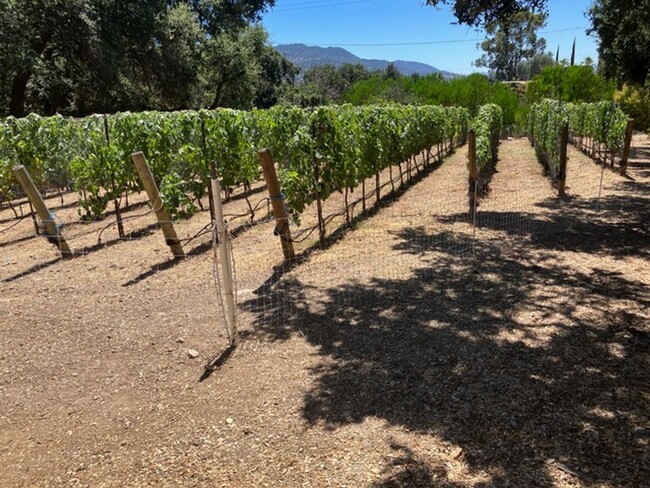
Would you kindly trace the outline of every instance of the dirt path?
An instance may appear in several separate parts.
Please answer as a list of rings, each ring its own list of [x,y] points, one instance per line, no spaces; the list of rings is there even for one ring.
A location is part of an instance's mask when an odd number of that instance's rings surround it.
[[[223,367],[199,383],[205,362],[225,346],[211,276],[211,257],[204,253],[172,266],[166,264],[164,244],[152,234],[2,284],[0,327],[0,465],[0,486],[368,486],[640,486],[650,475],[648,452],[648,320],[650,293],[648,258],[648,154],[638,149],[627,179],[606,170],[604,198],[596,202],[599,167],[575,150],[570,152],[569,200],[559,200],[525,140],[504,141],[490,193],[480,202],[476,241],[467,214],[465,148],[399,195],[291,271],[270,268],[278,262],[279,245],[269,222],[250,229],[235,238],[244,343]],[[6,247],[22,259],[32,251],[20,243]],[[199,350],[199,359],[188,359],[188,348]],[[634,145],[647,148],[647,138],[638,138]]]

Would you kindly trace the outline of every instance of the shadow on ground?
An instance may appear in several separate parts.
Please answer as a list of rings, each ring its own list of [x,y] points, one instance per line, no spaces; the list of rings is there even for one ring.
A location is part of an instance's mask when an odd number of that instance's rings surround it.
[[[453,249],[471,248],[468,236],[429,234],[421,228],[412,228],[393,235],[395,252],[417,256],[421,264],[404,279],[374,278],[341,286],[316,288],[304,285],[290,272],[264,294],[242,305],[257,318],[253,334],[268,340],[285,340],[299,332],[324,359],[312,372],[318,381],[304,398],[303,417],[307,423],[333,429],[374,417],[421,434],[433,434],[463,449],[463,456],[472,473],[488,473],[491,480],[474,486],[555,486],[550,464],[558,462],[584,482],[610,483],[619,486],[637,486],[650,477],[649,431],[650,407],[645,397],[650,379],[647,365],[650,342],[641,311],[650,307],[646,285],[596,266],[583,272],[563,267],[553,252],[559,245],[530,236],[537,249],[534,260],[528,253],[528,244],[505,253],[499,243],[477,242],[480,265],[475,270],[465,253],[454,254]],[[416,457],[408,446],[391,447],[401,451],[399,466],[391,459],[377,487],[418,486],[455,486],[443,466],[434,466]],[[558,229],[565,229],[561,221],[536,222],[536,227],[562,241],[562,249],[594,250],[602,245],[584,246],[581,239],[564,240]],[[594,239],[619,234],[616,226],[605,222],[592,231]],[[625,309],[618,298],[637,302],[638,309]]]
[[[644,192],[647,188],[640,183],[626,180],[617,184],[615,190],[627,192],[627,194],[612,193],[601,198],[568,199],[552,198],[540,202],[536,206],[547,212],[490,211],[477,210],[477,226],[479,230],[484,229],[501,232],[500,236],[506,235],[525,239],[528,245],[543,251],[570,251],[592,253],[605,253],[611,256],[619,257],[648,255],[650,251],[650,198]],[[465,214],[455,214],[439,219],[444,222],[451,223],[463,218]]]

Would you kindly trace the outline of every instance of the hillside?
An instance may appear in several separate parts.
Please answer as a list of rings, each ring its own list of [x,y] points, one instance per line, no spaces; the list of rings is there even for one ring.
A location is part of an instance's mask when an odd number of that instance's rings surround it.
[[[376,70],[385,69],[390,61],[377,59],[368,59],[360,58],[346,50],[339,47],[329,47],[309,46],[302,44],[281,44],[274,47],[291,61],[305,70],[320,65],[328,65],[340,66],[347,63],[360,64],[369,70]],[[436,68],[427,64],[413,61],[396,60],[392,63],[403,75],[410,75],[416,73],[424,75],[429,74],[440,73],[446,78],[452,78],[459,75]]]

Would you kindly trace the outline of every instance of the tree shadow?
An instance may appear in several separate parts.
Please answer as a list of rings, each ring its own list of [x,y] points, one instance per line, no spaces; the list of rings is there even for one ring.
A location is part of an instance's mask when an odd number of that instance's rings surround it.
[[[355,229],[365,221],[375,216],[382,210],[389,208],[397,202],[402,196],[437,169],[445,162],[444,158],[449,157],[454,154],[457,148],[450,148],[447,152],[433,155],[423,168],[417,168],[417,172],[401,183],[396,187],[383,195],[379,200],[369,205],[363,210],[352,217],[349,222],[343,223],[332,232],[326,235],[323,240],[319,240],[304,249],[290,262],[286,262],[273,267],[273,272],[253,293],[260,297],[263,304],[263,296],[272,293],[273,288],[283,277],[287,273],[296,267],[308,261],[311,255],[316,251],[325,251],[339,242],[351,231]],[[400,176],[395,176],[393,183],[400,183]],[[358,201],[350,205],[352,209],[362,201]],[[470,214],[466,214],[461,220],[468,220]],[[383,183],[382,189],[390,185],[390,183]]]
[[[640,189],[643,185],[634,181],[623,181],[618,184],[619,189],[633,193],[626,195],[611,194],[599,199],[568,199],[550,198],[536,204],[536,207],[548,210],[548,212],[500,211],[484,211],[479,209],[476,220],[477,228],[500,232],[499,239],[504,235],[522,238],[531,246],[537,249],[548,251],[571,251],[593,253],[605,253],[611,256],[620,257],[647,254],[650,250],[650,207],[648,198],[643,196]],[[439,217],[442,223],[451,223],[465,217],[465,213]]]
[[[447,475],[447,470],[445,466],[438,466],[432,467],[429,462],[421,459],[410,449],[393,441],[390,444],[390,448],[396,455],[392,456],[383,472],[384,479],[373,484],[371,488],[401,488],[407,486],[415,488],[444,487],[450,488],[464,486],[457,483],[446,481]]]
[[[56,258],[34,265],[23,271],[17,273],[6,278],[2,279],[2,283],[10,283],[17,280],[37,272],[39,272],[52,266],[64,260],[60,257],[56,257]]]
[[[152,266],[144,272],[136,276],[122,285],[124,287],[132,286],[150,277],[159,272],[165,271],[173,268],[185,259],[179,259],[171,257],[172,258]],[[187,258],[201,255],[212,249],[212,242],[210,241],[199,244],[195,246],[185,253]]]
[[[647,165],[650,164],[650,139],[643,144],[635,143],[630,149],[629,165],[631,163],[635,164],[644,163]]]
[[[490,486],[515,482],[519,486],[554,486],[548,460],[553,458],[596,482],[637,486],[650,475],[650,465],[647,444],[650,407],[643,397],[650,379],[647,367],[647,342],[629,331],[644,328],[644,316],[612,308],[613,294],[636,301],[641,309],[650,307],[646,285],[595,267],[588,271],[565,270],[550,252],[533,261],[526,254],[504,254],[501,248],[488,242],[478,243],[481,259],[477,273],[465,253],[449,253],[447,249],[468,249],[470,237],[449,234],[443,239],[420,228],[396,234],[395,252],[416,255],[421,264],[402,279],[376,277],[332,287],[305,286],[289,272],[265,297],[266,303],[253,298],[241,306],[255,316],[253,333],[268,340],[286,340],[297,332],[316,348],[323,361],[311,369],[317,384],[304,395],[303,416],[308,424],[333,429],[374,417],[421,434],[432,433],[462,448],[465,462],[473,473],[491,473]],[[453,486],[443,473],[415,463],[406,463],[403,475],[391,475],[375,486],[397,486],[409,477],[441,486]]]
[[[133,240],[152,234],[158,228],[158,224],[152,224],[130,233],[124,238],[117,238],[100,243],[98,243],[77,249],[73,249],[73,253],[72,257],[65,260],[78,258],[98,251],[103,249],[112,247],[122,242]],[[11,282],[16,280],[43,270],[62,260],[59,256],[58,258],[50,260],[46,262],[37,264],[25,270],[2,280],[3,283]],[[30,236],[13,242],[18,242],[42,236]],[[3,246],[0,243],[0,248]]]
[[[637,140],[631,148],[630,157],[627,165],[629,173],[633,173],[635,177],[647,178],[650,177],[650,140],[647,139],[641,143]]]

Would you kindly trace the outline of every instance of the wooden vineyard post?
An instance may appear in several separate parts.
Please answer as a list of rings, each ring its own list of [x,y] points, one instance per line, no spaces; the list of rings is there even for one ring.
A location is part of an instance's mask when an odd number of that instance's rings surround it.
[[[221,198],[221,190],[218,178],[211,178],[211,184],[215,214],[215,222],[222,268],[223,286],[225,297],[225,311],[226,327],[227,333],[231,347],[236,347],[238,343],[238,335],[235,317],[235,297],[229,238],[225,225],[223,217],[223,210]]]
[[[13,168],[16,177],[28,198],[30,203],[35,209],[44,226],[48,240],[57,246],[60,251],[63,258],[68,258],[74,256],[65,239],[59,232],[50,212],[45,203],[41,194],[34,183],[31,177],[23,165],[20,165]]]
[[[181,258],[186,257],[173,225],[165,209],[152,173],[142,152],[137,152],[132,154],[132,158],[144,187],[150,200],[155,213],[166,241],[175,258]]]
[[[326,229],[325,228],[325,223],[323,217],[323,210],[321,194],[317,190],[315,199],[316,203],[317,213],[319,233],[319,240],[320,244],[324,243]],[[317,159],[315,155],[313,161],[314,161],[313,170],[314,180],[319,188],[320,186],[320,167]]]
[[[289,262],[296,258],[289,225],[289,218],[285,207],[285,203],[275,169],[272,155],[269,149],[260,149],[259,156],[271,202],[274,216],[276,223],[276,232],[281,239],[281,244],[285,260]]]
[[[634,126],[634,119],[628,119],[625,135],[624,145],[622,158],[621,163],[620,174],[625,176],[629,158],[632,138]]]
[[[380,195],[381,188],[380,181],[380,174],[378,171],[375,175],[376,198],[376,203],[377,207],[379,205],[381,196]]]
[[[118,199],[116,194],[113,201],[116,215],[116,219],[118,231],[118,235],[121,239],[125,236],[123,223],[121,213],[120,204],[121,194],[122,192],[120,190],[120,199]],[[105,137],[108,148],[111,146],[109,126],[108,125],[108,119],[106,114],[104,114],[103,118]],[[115,180],[115,174],[113,173],[111,177],[113,189],[116,187]]]
[[[560,197],[565,195],[565,188],[567,172],[567,155],[568,141],[569,125],[565,124],[561,130],[559,157],[558,191]]]
[[[468,133],[468,158],[469,162],[468,166],[469,170],[469,189],[468,187],[469,200],[470,216],[474,216],[476,205],[476,186],[478,177],[478,173],[476,153],[476,135],[474,130],[470,130]]]

